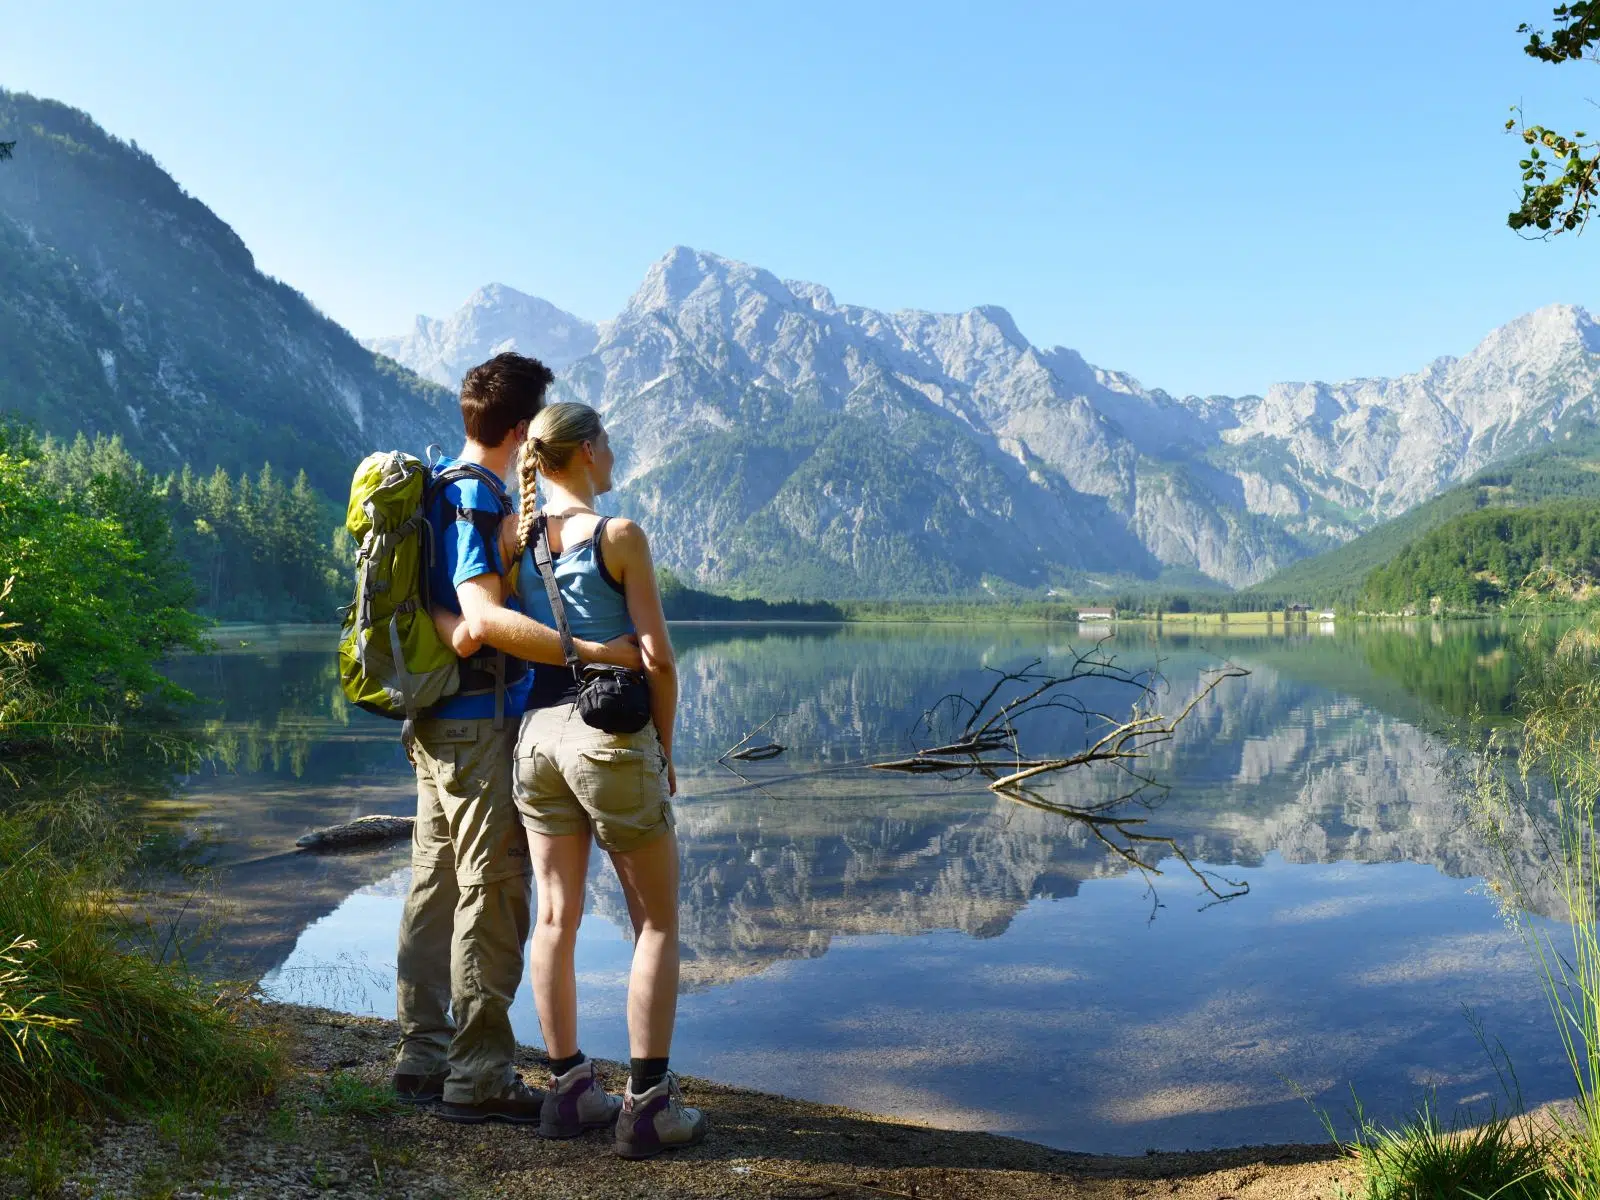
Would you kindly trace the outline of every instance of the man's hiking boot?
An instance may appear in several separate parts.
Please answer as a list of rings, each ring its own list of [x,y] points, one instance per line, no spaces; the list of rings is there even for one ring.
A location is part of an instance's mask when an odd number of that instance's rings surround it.
[[[431,1103],[442,1099],[443,1088],[448,1076],[448,1071],[442,1071],[434,1074],[426,1075],[396,1072],[392,1078],[393,1088],[397,1098],[404,1102],[416,1104]]]
[[[539,1128],[540,1136],[551,1139],[565,1139],[579,1136],[586,1130],[610,1126],[616,1120],[623,1103],[622,1098],[605,1092],[600,1085],[594,1062],[587,1058],[563,1075],[553,1076],[544,1097]]]
[[[439,1118],[456,1123],[477,1124],[489,1121],[501,1121],[514,1124],[539,1124],[544,1095],[540,1090],[530,1088],[518,1078],[514,1078],[505,1091],[499,1095],[471,1104],[445,1101],[432,1111]]]
[[[617,1119],[614,1154],[627,1159],[647,1159],[667,1150],[695,1145],[704,1140],[707,1126],[706,1118],[700,1110],[684,1105],[676,1076],[670,1071],[663,1082],[638,1095],[633,1092],[631,1076],[623,1098],[622,1110]]]

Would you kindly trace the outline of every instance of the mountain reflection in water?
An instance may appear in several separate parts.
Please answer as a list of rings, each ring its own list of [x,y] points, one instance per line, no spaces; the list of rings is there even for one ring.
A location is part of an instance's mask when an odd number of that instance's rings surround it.
[[[1252,670],[1208,699],[1148,765],[1171,788],[1137,816],[1219,874],[1249,881],[1251,894],[1218,908],[1174,859],[1146,880],[1079,824],[991,795],[980,780],[884,776],[851,765],[905,752],[918,715],[948,692],[982,693],[988,667],[1060,662],[1085,645],[1072,631],[1023,627],[685,627],[677,629],[683,689],[679,758],[685,996],[675,1059],[690,1073],[1098,1151],[1318,1138],[1318,1123],[1284,1078],[1342,1112],[1345,1083],[1355,1080],[1371,1113],[1393,1117],[1428,1083],[1449,1103],[1493,1089],[1492,1072],[1459,1010],[1466,1002],[1513,1054],[1530,1102],[1560,1093],[1563,1066],[1528,959],[1477,885],[1495,866],[1460,811],[1458,772],[1436,730],[1471,713],[1504,713],[1516,678],[1516,643],[1503,629],[1420,628],[1228,639],[1123,633],[1107,646],[1128,667],[1160,664],[1169,708],[1180,706],[1223,657]],[[284,997],[392,1012],[393,935],[408,875],[405,845],[326,859],[284,853],[305,829],[410,806],[410,777],[391,724],[345,709],[337,696],[326,632],[261,643],[179,661],[180,682],[219,700],[212,727],[236,767],[185,781],[186,814],[217,846],[216,969],[261,975]],[[597,859],[580,951],[587,1045],[618,1054],[629,925],[614,874]],[[1045,793],[1055,803],[1092,806],[1126,789],[1112,771],[1054,778]],[[728,771],[716,757],[769,717],[783,756]],[[1076,737],[1052,721],[1024,731],[1023,746]],[[1128,702],[1107,685],[1086,686],[1092,708]],[[524,1040],[538,1035],[524,994],[515,1013]]]

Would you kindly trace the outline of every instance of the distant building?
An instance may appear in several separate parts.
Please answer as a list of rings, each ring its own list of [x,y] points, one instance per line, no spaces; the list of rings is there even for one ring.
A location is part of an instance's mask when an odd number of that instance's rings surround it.
[[[1077,618],[1078,622],[1095,621],[1111,621],[1115,619],[1116,613],[1115,608],[1086,608],[1078,611]]]
[[[1330,610],[1328,611],[1324,611],[1319,614],[1320,619],[1324,621],[1332,621],[1336,619],[1336,615],[1335,611]]]

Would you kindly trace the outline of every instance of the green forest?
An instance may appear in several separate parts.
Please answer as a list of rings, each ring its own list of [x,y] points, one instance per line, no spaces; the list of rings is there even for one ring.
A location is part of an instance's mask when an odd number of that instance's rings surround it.
[[[1362,593],[1362,606],[1382,612],[1474,611],[1515,601],[1569,603],[1588,601],[1600,576],[1600,501],[1564,499],[1518,508],[1498,507],[1461,515],[1408,544],[1391,561],[1368,574]]]
[[[225,621],[330,623],[336,620],[336,606],[346,601],[351,555],[339,525],[342,515],[311,486],[303,470],[290,482],[269,464],[233,477],[219,465],[204,475],[187,466],[165,475],[150,472],[128,452],[118,436],[89,439],[81,434],[70,443],[13,435],[13,444],[29,460],[28,470],[57,501],[87,514],[115,515],[138,531],[150,561],[180,563],[187,580],[168,584],[174,595],[205,617]]]
[[[1373,571],[1390,563],[1412,543],[1455,519],[1484,510],[1533,505],[1560,499],[1600,499],[1600,429],[1585,421],[1557,430],[1552,443],[1487,469],[1341,547],[1293,564],[1243,594],[1247,596],[1297,596],[1309,602],[1353,607],[1363,603],[1367,578]]]

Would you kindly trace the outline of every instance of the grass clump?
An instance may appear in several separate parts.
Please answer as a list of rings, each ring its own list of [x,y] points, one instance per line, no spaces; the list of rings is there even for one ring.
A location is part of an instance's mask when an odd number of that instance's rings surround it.
[[[321,1083],[320,1093],[312,1102],[311,1108],[320,1115],[337,1117],[374,1118],[402,1110],[407,1106],[399,1100],[391,1086],[371,1082],[352,1071],[341,1071],[331,1075]]]
[[[1343,1144],[1356,1160],[1361,1177],[1360,1200],[1543,1200],[1553,1195],[1548,1149],[1524,1120],[1492,1114],[1489,1120],[1476,1125],[1455,1117],[1447,1127],[1441,1119],[1433,1097],[1424,1098],[1411,1118],[1392,1128],[1373,1124],[1358,1110],[1356,1140]]]
[[[266,1036],[248,1027],[208,989],[178,968],[122,947],[117,920],[104,907],[91,880],[32,849],[17,850],[14,826],[10,846],[0,825],[0,930],[13,931],[0,977],[0,1124],[18,1127],[55,1115],[88,1116],[157,1109],[198,1095],[221,1105],[263,1095],[275,1079],[276,1049]]]
[[[9,1186],[24,1196],[48,1200],[65,1195],[76,1165],[87,1148],[87,1137],[79,1124],[57,1118],[37,1122],[0,1160],[0,1190]]]
[[[1474,812],[1490,844],[1500,852],[1503,878],[1494,882],[1505,913],[1515,923],[1536,960],[1547,1001],[1571,1071],[1575,1097],[1572,1113],[1556,1113],[1548,1143],[1552,1195],[1584,1200],[1600,1197],[1600,821],[1600,623],[1592,620],[1562,632],[1553,651],[1531,656],[1517,692],[1522,721],[1510,737],[1494,735],[1479,762]],[[1531,867],[1520,850],[1525,841],[1540,847]],[[1549,926],[1533,918],[1542,909],[1551,920]]]

